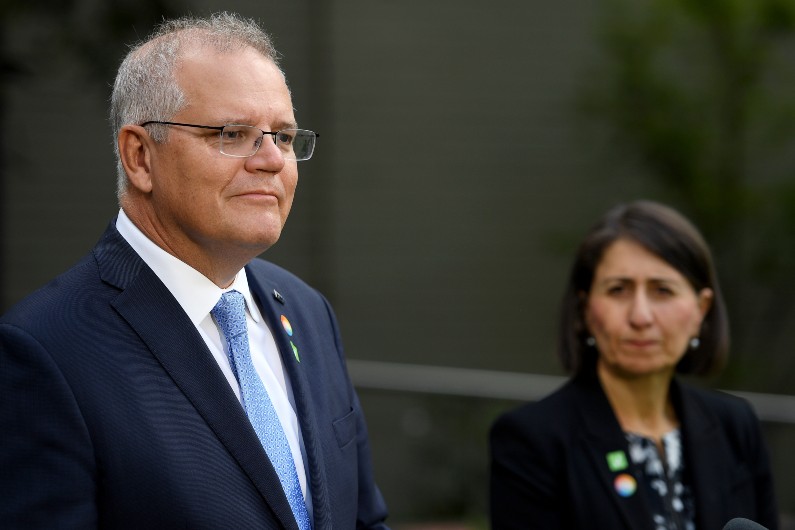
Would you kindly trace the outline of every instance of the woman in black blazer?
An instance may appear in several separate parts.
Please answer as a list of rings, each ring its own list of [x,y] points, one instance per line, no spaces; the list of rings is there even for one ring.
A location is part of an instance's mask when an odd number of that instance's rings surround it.
[[[728,349],[728,322],[709,250],[696,228],[678,212],[657,203],[640,201],[611,209],[581,243],[563,301],[558,349],[564,366],[573,376],[563,387],[541,401],[525,405],[498,418],[491,431],[490,515],[493,529],[577,529],[720,530],[731,518],[744,517],[772,529],[778,528],[778,515],[768,457],[756,416],[747,402],[729,395],[684,384],[674,374],[706,375],[717,372],[724,364]]]

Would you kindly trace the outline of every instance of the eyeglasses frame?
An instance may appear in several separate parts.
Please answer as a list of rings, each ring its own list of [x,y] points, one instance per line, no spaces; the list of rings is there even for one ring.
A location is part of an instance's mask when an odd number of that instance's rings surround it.
[[[276,136],[283,131],[293,130],[296,131],[303,131],[311,133],[317,139],[320,135],[313,131],[304,129],[292,128],[288,128],[275,131],[265,131],[254,126],[243,124],[229,124],[221,126],[213,126],[192,124],[157,120],[150,120],[140,124],[141,127],[148,125],[155,124],[181,126],[214,130],[218,130],[220,134],[227,126],[241,126],[250,127],[261,131],[262,135],[271,135],[276,145]],[[255,151],[249,155],[234,155],[220,151],[223,155],[235,158],[248,158],[255,155],[263,143],[260,142]],[[305,159],[293,159],[299,161],[309,160],[314,152],[314,144],[311,154]]]

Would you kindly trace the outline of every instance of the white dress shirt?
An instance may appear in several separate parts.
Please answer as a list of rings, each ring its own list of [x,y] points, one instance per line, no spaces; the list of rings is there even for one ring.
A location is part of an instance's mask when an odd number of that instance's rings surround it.
[[[266,389],[281,423],[291,449],[302,491],[311,517],[311,496],[307,494],[307,480],[303,455],[304,450],[300,429],[294,407],[294,399],[289,379],[285,375],[284,367],[272,334],[250,292],[245,269],[239,271],[232,285],[225,289],[220,288],[202,274],[155,244],[133,224],[124,211],[120,209],[115,228],[167,287],[200,333],[230,386],[240,400],[240,388],[225,350],[225,339],[210,313],[225,291],[237,290],[244,296],[247,310],[246,315],[251,356],[254,366]]]

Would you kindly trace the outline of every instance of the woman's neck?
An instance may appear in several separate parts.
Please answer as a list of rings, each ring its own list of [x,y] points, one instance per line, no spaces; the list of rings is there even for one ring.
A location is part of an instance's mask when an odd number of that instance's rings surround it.
[[[679,424],[669,394],[670,384],[673,374],[656,374],[640,377],[625,377],[606,368],[601,362],[597,364],[597,373],[602,386],[622,429],[626,432],[632,432],[652,439],[660,448],[663,435],[677,428]]]

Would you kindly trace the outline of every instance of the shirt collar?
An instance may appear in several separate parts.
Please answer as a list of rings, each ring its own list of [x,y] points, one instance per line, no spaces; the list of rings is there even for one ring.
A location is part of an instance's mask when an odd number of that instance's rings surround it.
[[[249,314],[255,322],[260,322],[261,315],[251,293],[244,268],[237,273],[231,286],[225,289],[220,288],[198,271],[158,246],[136,227],[123,210],[120,209],[116,224],[116,228],[122,236],[165,285],[169,290],[196,327],[215,306],[223,293],[236,289],[244,296]]]

